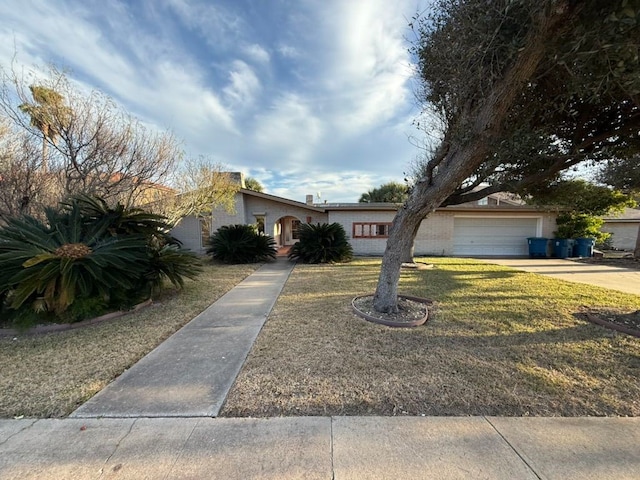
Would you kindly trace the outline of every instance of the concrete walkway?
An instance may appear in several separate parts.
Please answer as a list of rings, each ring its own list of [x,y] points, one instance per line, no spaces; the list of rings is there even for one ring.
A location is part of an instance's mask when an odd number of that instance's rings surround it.
[[[76,418],[99,417],[212,417],[217,415],[256,338],[268,316],[295,264],[283,258],[261,267],[217,301],[74,412],[70,416]]]
[[[640,271],[603,265],[589,264],[554,258],[544,259],[485,259],[481,260],[491,263],[510,267],[519,270],[535,273],[573,282],[588,284],[633,294],[640,295]]]
[[[487,417],[297,417],[252,419],[215,417],[291,271],[293,265],[283,259],[263,266],[66,419],[0,420],[0,479],[260,479],[493,479],[552,479],[565,480],[638,479],[640,470],[640,418],[509,418]]]
[[[638,479],[640,470],[640,418],[364,417],[287,417],[264,419],[187,418],[147,418],[36,420],[0,420],[0,476],[3,480],[48,479],[279,479],[334,479],[338,480],[407,479],[573,480]]]

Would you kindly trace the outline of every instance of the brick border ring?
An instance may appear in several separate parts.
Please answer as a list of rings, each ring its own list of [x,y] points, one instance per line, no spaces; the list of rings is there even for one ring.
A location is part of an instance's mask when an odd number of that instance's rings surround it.
[[[381,318],[370,315],[360,310],[355,306],[355,302],[359,299],[367,297],[373,297],[373,293],[368,295],[363,295],[354,297],[351,302],[353,311],[359,316],[370,322],[387,326],[392,327],[400,328],[404,327],[408,328],[423,325],[428,319],[428,306],[434,303],[433,301],[425,298],[406,295],[396,295],[399,298],[425,304],[424,310],[425,312],[424,316],[418,319],[409,321],[394,321]]]
[[[591,322],[612,330],[618,331],[632,336],[640,338],[640,332],[636,329],[605,320],[602,319],[597,316],[587,312],[585,315],[587,319]]]
[[[51,324],[35,326],[25,330],[9,328],[4,328],[0,329],[0,338],[22,336],[32,336],[67,331],[101,323],[106,321],[115,319],[149,306],[153,303],[152,298],[136,305],[129,310],[125,311],[117,311],[108,313],[95,318],[72,323],[60,324]]]

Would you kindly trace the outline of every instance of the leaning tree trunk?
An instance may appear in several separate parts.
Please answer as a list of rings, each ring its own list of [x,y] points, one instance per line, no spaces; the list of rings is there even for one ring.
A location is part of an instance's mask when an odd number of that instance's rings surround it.
[[[570,12],[569,1],[555,3],[554,9],[544,10],[536,20],[518,57],[502,79],[497,81],[476,108],[471,101],[463,106],[455,124],[449,126],[441,153],[431,160],[438,168],[418,181],[407,201],[395,216],[387,242],[373,304],[376,311],[384,313],[398,312],[397,302],[398,286],[402,261],[411,248],[421,222],[450,196],[460,184],[472,174],[488,155],[491,143],[498,138],[510,108],[526,84],[535,73],[546,52],[546,45],[557,33],[557,26],[562,24]],[[464,140],[452,134],[456,129],[465,133]]]
[[[411,236],[411,242],[406,246],[406,250],[401,254],[401,260],[402,258],[401,264],[408,263],[414,263],[415,239],[418,230],[421,222],[418,222],[415,227]]]
[[[640,259],[640,227],[639,225],[638,231],[635,248],[634,251],[634,258],[636,259]]]

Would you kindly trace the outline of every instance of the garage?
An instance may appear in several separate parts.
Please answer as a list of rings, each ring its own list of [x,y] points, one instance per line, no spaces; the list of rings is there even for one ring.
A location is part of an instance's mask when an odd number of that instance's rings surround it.
[[[540,218],[535,217],[474,217],[454,217],[454,237],[453,254],[460,256],[528,256],[528,245],[527,238],[538,236]]]

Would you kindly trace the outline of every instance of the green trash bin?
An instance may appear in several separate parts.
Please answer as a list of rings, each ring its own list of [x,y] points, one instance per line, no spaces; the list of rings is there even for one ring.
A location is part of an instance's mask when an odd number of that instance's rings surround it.
[[[572,256],[573,243],[573,239],[565,239],[556,238],[554,241],[554,257],[563,259]]]
[[[530,258],[547,258],[547,251],[548,239],[543,237],[532,237],[527,239],[529,247],[529,254]]]
[[[595,239],[591,238],[577,238],[574,248],[574,256],[579,257],[593,257],[593,250],[595,243]]]

